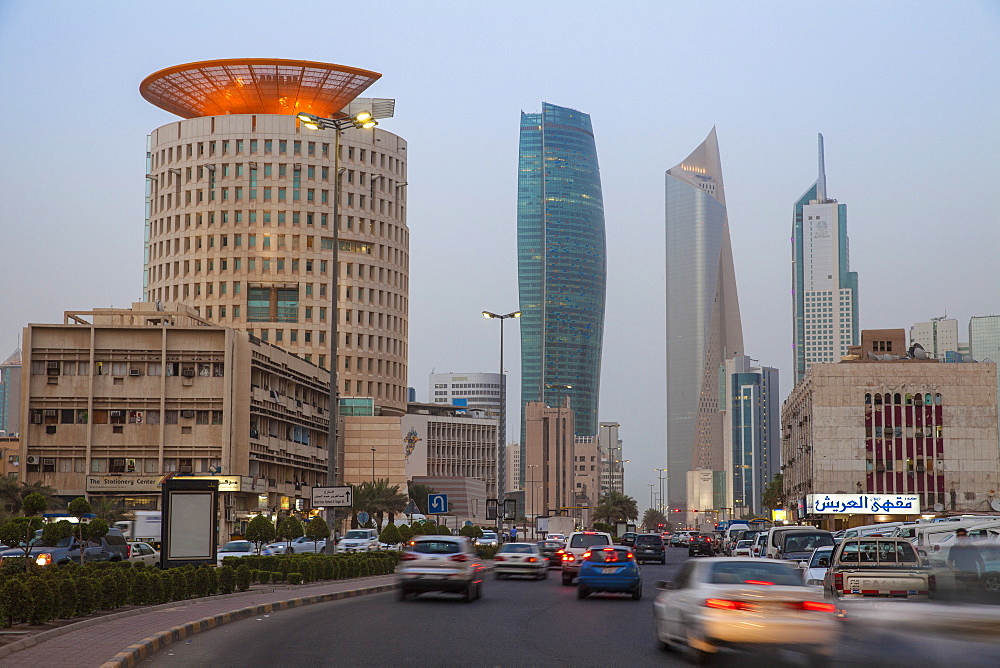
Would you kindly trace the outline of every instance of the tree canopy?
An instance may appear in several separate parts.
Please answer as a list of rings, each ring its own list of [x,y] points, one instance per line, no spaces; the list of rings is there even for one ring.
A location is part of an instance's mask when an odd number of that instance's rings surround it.
[[[257,552],[259,554],[263,545],[274,540],[276,534],[276,530],[273,522],[266,515],[258,515],[251,520],[244,535],[245,539],[255,543]]]
[[[616,491],[611,491],[599,500],[598,506],[594,514],[595,520],[605,520],[611,524],[624,521],[637,519],[638,515],[638,510],[636,502],[633,498],[629,496]]]

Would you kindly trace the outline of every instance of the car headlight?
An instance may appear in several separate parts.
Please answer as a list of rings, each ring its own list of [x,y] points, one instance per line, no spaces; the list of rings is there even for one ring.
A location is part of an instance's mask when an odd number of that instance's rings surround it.
[[[46,566],[52,564],[52,559],[51,554],[47,553],[41,553],[36,557],[35,561],[38,566]]]

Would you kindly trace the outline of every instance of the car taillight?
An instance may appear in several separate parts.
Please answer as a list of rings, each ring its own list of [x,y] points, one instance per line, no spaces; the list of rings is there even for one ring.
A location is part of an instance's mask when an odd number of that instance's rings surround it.
[[[744,580],[744,584],[759,585],[770,586],[775,584],[773,582],[756,580]]]
[[[575,558],[573,554],[569,553],[564,553],[562,557],[563,562],[564,561],[575,561]]]
[[[705,601],[706,606],[711,608],[727,610],[754,609],[744,602],[721,599],[710,598]]]
[[[844,591],[843,577],[843,573],[834,573],[834,588],[838,591]]]
[[[588,560],[591,556],[592,552],[588,550],[581,556],[582,560]]]
[[[634,559],[634,554],[630,552],[628,553],[627,554],[627,559],[631,560]]]
[[[407,561],[414,560],[418,559],[417,555],[408,552],[404,552],[399,559],[402,561]]]
[[[928,576],[928,588],[929,592],[936,592],[936,577],[933,573]]]
[[[526,560],[529,562],[533,563],[538,561],[539,560],[535,557],[530,557]]]
[[[495,555],[494,557],[494,561],[505,561],[505,557],[499,555]]]
[[[710,537],[706,537],[706,542],[710,542],[713,540]]]
[[[836,611],[836,606],[832,604],[823,602],[813,601],[804,601],[799,604],[793,604],[794,606],[807,611],[814,611],[832,613]]]
[[[468,560],[468,558],[465,554],[459,553],[460,554],[455,554],[450,557],[450,560],[457,562],[464,562]]]
[[[126,555],[127,559],[131,559],[132,545],[131,543],[127,543],[127,553]]]

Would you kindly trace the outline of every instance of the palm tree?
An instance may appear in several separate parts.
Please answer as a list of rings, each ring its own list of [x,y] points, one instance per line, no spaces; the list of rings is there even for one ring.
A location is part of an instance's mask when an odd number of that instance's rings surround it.
[[[427,514],[427,505],[428,495],[437,494],[436,490],[426,485],[410,481],[408,484],[408,492],[409,498],[413,500],[422,514]]]
[[[113,527],[116,522],[131,518],[131,513],[125,511],[117,500],[106,497],[97,497],[92,499],[92,511],[97,517],[107,522],[109,526]]]
[[[373,497],[373,485],[369,482],[363,482],[352,486],[352,495],[351,520],[350,527],[353,529],[359,528],[358,513],[364,511],[370,514],[371,500]]]
[[[8,477],[1,477],[0,482],[0,510],[8,514],[16,515],[21,512],[24,498],[33,493],[38,493],[45,498],[48,508],[62,507],[64,505],[59,499],[55,497],[57,490],[40,482],[29,484],[17,481]]]
[[[408,499],[400,490],[398,485],[389,486],[389,479],[378,479],[372,486],[372,492],[370,500],[369,512],[377,518],[377,529],[381,532],[384,515],[388,514],[390,523],[394,522],[395,514],[405,509]]]
[[[604,519],[610,524],[623,521],[637,519],[638,515],[638,508],[635,500],[631,497],[616,491],[611,491],[606,496],[601,498],[595,513],[595,519]]]

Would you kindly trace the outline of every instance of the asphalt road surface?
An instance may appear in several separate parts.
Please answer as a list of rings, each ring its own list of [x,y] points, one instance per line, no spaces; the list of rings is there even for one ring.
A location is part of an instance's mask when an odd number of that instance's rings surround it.
[[[687,557],[687,550],[671,548],[666,565],[643,564],[644,593],[640,602],[619,594],[596,594],[585,600],[576,599],[576,588],[561,585],[556,568],[546,580],[509,579],[485,581],[484,598],[468,604],[449,594],[423,594],[416,599],[400,603],[393,592],[308,606],[235,622],[172,645],[148,659],[147,663],[178,667],[273,666],[582,666],[615,665],[644,666],[687,665],[685,655],[661,652],[653,641],[652,603],[657,593],[653,581],[671,578]],[[844,635],[833,664],[865,666],[952,666],[957,660],[964,667],[1000,665],[1000,645],[952,641],[944,638],[914,637],[882,632],[876,635],[854,628]],[[716,656],[715,666],[805,666],[804,657],[780,649],[767,655],[725,651]]]

